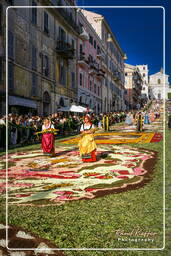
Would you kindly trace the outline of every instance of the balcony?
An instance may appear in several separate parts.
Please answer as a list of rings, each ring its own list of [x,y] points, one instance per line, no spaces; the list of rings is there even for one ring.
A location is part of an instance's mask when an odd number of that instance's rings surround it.
[[[83,28],[85,27],[80,27],[80,29],[79,27],[80,31],[79,35],[80,33],[80,38],[84,41],[88,41],[89,40],[89,36],[85,29]]]
[[[56,10],[58,13],[59,14],[63,17],[66,22],[67,20],[68,25],[69,25],[79,34],[83,33],[82,32],[82,28],[77,24],[72,15],[72,13],[68,12],[69,9],[64,7],[62,8],[56,8]],[[59,3],[59,6],[61,6],[63,5]]]
[[[97,73],[97,77],[101,78],[105,78],[105,73],[106,73],[103,69],[99,69]]]
[[[83,67],[87,67],[89,65],[89,61],[86,57],[84,52],[81,52],[79,57],[78,60],[78,64]]]
[[[89,57],[88,59],[89,63],[89,67],[90,69],[89,74],[94,75],[96,75],[98,73],[99,69],[99,65],[96,61]]]
[[[99,69],[99,65],[96,61],[92,60],[91,61],[89,58],[90,68],[95,70],[97,72]]]
[[[75,56],[75,50],[69,43],[59,40],[57,41],[56,52],[61,55],[65,58],[69,59],[73,59]]]
[[[97,58],[99,58],[101,60],[105,60],[105,57],[103,52],[99,49],[97,51]]]
[[[120,79],[120,75],[118,71],[114,71],[113,73],[113,77],[115,81],[119,81]]]

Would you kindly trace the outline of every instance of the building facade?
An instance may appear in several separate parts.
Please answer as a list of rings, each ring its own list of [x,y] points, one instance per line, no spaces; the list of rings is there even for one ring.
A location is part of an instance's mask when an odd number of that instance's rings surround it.
[[[0,3],[0,114],[5,114],[6,110],[6,89],[5,66],[5,62],[6,64],[5,57],[5,9],[7,6],[7,4],[5,0],[2,0]]]
[[[77,8],[36,8],[40,6],[53,6],[51,5],[66,6],[75,5],[75,1],[71,0],[55,1],[45,1],[27,0],[23,1],[17,0],[12,1],[5,1],[1,4],[4,14],[7,5],[17,6],[33,6],[33,8],[10,8],[8,12],[8,57],[9,61],[8,66],[8,94],[9,112],[24,113],[36,113],[40,115],[48,115],[57,111],[60,106],[68,106],[77,101],[77,76],[76,55],[77,39],[82,30],[77,24]],[[2,113],[5,113],[5,80],[2,81],[1,74],[0,97],[2,98],[0,106]],[[2,32],[0,38],[5,38],[5,28]],[[5,17],[1,17],[2,21],[1,24],[5,23]],[[3,71],[6,66],[3,63]]]
[[[136,65],[136,66],[139,70],[140,73],[142,77],[143,82],[142,85],[141,97],[145,104],[148,101],[149,97],[148,93],[149,89],[149,74],[148,65]]]
[[[102,46],[102,42],[97,34],[94,29],[83,14],[81,10],[79,10],[78,21],[79,21],[79,25],[83,28],[83,32],[78,40],[78,46],[77,50],[78,56],[77,64],[78,70],[78,98],[79,104],[87,107],[92,110],[96,113],[102,113],[102,90],[104,83],[105,72],[102,68],[102,57],[100,53],[100,50]]]
[[[69,107],[73,103],[82,105],[90,108],[96,113],[125,110],[124,87],[124,54],[109,26],[103,16],[98,14],[77,8],[75,0],[6,0],[2,0],[0,6],[0,112],[4,114],[5,112],[6,83],[5,78],[5,11],[8,6],[32,6],[32,8],[10,8],[8,11],[8,94],[9,112],[13,112],[21,114],[29,113],[33,113],[41,115],[47,115],[57,112],[60,107]],[[53,6],[53,5],[61,8],[42,8],[42,6]],[[64,8],[72,5],[76,8]]]
[[[140,72],[138,67],[129,64],[125,64],[125,87],[127,91],[126,97],[127,103],[128,104],[127,107],[129,109],[139,109],[141,106],[141,93],[143,82],[143,80]]]
[[[103,16],[99,14],[85,10],[82,10],[82,12],[94,29],[98,35],[102,42],[99,51],[100,56],[102,59],[102,69],[105,73],[105,79],[102,88],[102,106],[103,104],[102,111],[107,112],[124,110],[125,106],[124,97],[124,59],[125,55],[121,49],[117,41],[108,24]]]
[[[170,94],[171,94],[171,88],[169,86],[169,75],[164,74],[162,67],[161,70],[158,72],[149,76],[149,95],[150,99],[155,99],[159,100],[168,99]]]

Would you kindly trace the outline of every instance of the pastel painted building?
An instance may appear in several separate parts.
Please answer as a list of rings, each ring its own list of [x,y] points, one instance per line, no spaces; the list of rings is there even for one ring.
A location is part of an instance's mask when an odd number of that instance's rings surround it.
[[[82,10],[79,10],[78,17],[78,22],[81,27],[83,32],[80,36],[78,40],[77,55],[78,60],[77,61],[78,83],[78,100],[79,104],[90,108],[96,113],[102,112],[102,89],[104,85],[104,71],[102,68],[102,59],[100,53],[101,46],[102,42],[93,28],[82,13]]]
[[[137,66],[142,77],[143,81],[141,94],[142,100],[145,99],[143,100],[148,100],[149,96],[148,94],[149,88],[149,77],[148,72],[149,74],[148,65],[136,65],[136,68]]]
[[[124,61],[125,55],[115,37],[108,24],[103,16],[99,14],[85,10],[82,10],[82,12],[89,22],[91,24],[101,40],[102,41],[100,50],[100,54],[102,58],[102,68],[105,72],[105,82],[102,88],[102,92],[103,98],[102,97],[103,105],[103,112],[117,111],[125,109],[124,92]]]
[[[136,66],[125,63],[125,87],[127,91],[126,98],[128,107],[126,108],[131,109],[135,109],[140,108],[141,104],[141,94],[142,86],[143,82],[141,74],[139,70]]]

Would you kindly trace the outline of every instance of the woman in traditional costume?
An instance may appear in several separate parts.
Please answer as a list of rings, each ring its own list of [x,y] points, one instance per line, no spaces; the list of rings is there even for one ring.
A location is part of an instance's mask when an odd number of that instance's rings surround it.
[[[47,154],[51,154],[53,156],[55,155],[55,151],[54,142],[55,142],[54,133],[50,131],[52,130],[50,129],[54,129],[54,126],[48,118],[46,118],[43,123],[42,130],[42,148],[44,153]]]
[[[88,115],[86,115],[84,119],[84,123],[82,125],[80,130],[81,134],[81,138],[79,142],[79,146],[80,154],[82,157],[82,161],[85,162],[95,162],[96,160],[96,149],[97,147],[94,138],[93,133],[95,132],[95,128],[91,121],[90,116]]]
[[[154,122],[155,120],[155,115],[153,111],[151,111],[150,116],[150,122]]]
[[[140,111],[137,117],[136,124],[137,122],[137,131],[142,132],[143,128],[144,119],[142,114]]]
[[[133,116],[130,112],[126,115],[125,124],[130,125],[134,124],[133,123]]]
[[[150,124],[149,117],[148,113],[146,111],[144,118],[144,124]]]

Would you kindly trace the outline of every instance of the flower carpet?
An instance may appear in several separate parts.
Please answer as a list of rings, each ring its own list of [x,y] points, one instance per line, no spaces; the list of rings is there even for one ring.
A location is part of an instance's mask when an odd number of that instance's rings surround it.
[[[6,226],[2,223],[0,223],[0,255],[5,256],[3,255],[18,256],[46,256],[64,256],[64,253],[61,251],[56,249],[57,246],[53,244],[53,243],[46,239],[41,238],[38,236],[29,232],[22,228],[11,226],[13,225],[8,226],[8,248],[6,248]],[[29,249],[34,248],[33,250],[29,250]],[[26,249],[28,250],[23,250]]]
[[[162,140],[162,135],[161,133],[153,132],[101,132],[103,133],[97,132],[99,133],[95,133],[94,137],[97,144],[121,144],[140,143],[145,143],[158,142]],[[59,142],[66,144],[77,144],[79,141],[80,137],[78,136],[71,138],[62,140]]]
[[[8,155],[8,204],[45,206],[46,205],[60,205],[75,200],[86,199],[90,199],[112,193],[117,193],[131,189],[135,189],[144,185],[151,179],[155,161],[156,161],[156,152],[143,149],[132,148],[125,145],[116,146],[118,145],[107,144],[109,145],[99,145],[97,152],[97,162],[87,163],[83,163],[79,154],[78,147],[68,146],[59,146],[56,150],[56,156],[54,157],[43,155],[41,150],[36,150],[19,153],[12,153]],[[4,155],[0,159],[0,189],[1,197],[5,198],[6,184],[6,168],[5,170],[6,160]]]

